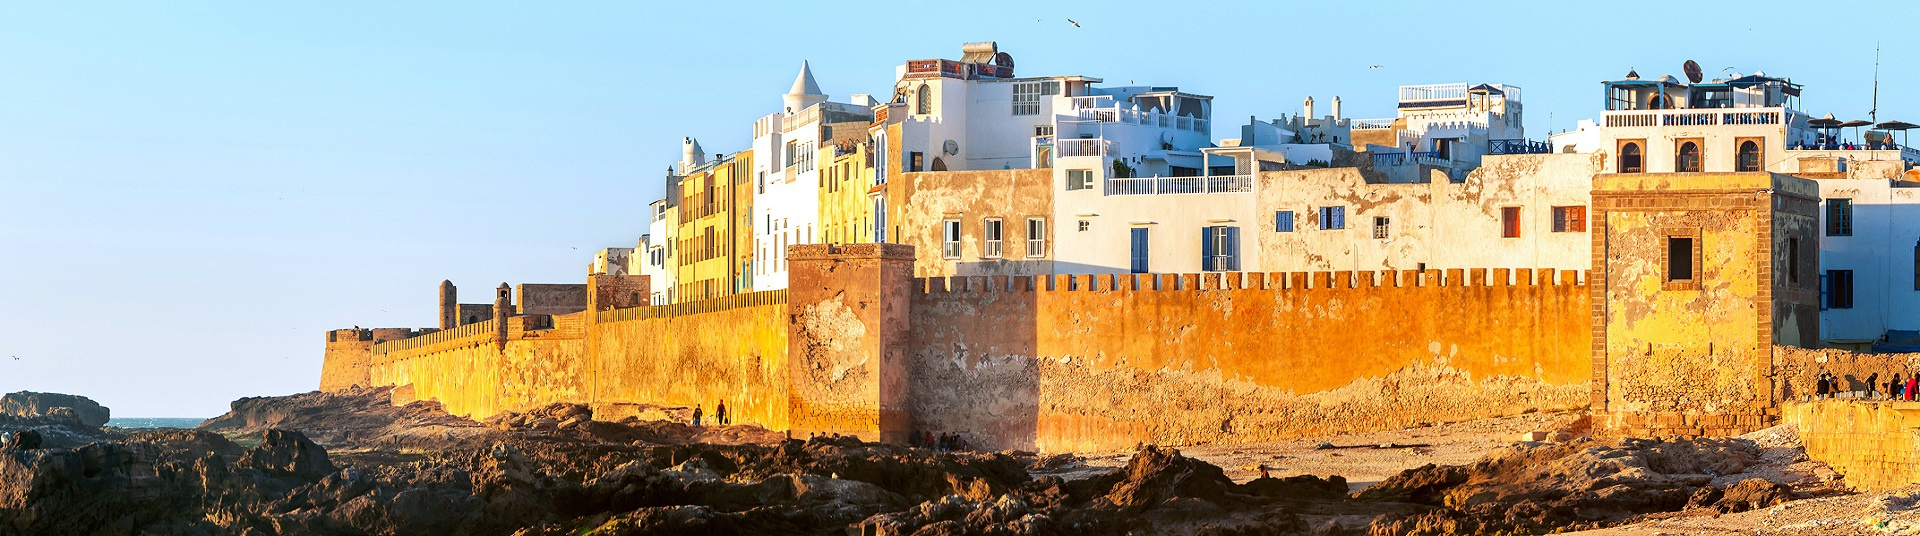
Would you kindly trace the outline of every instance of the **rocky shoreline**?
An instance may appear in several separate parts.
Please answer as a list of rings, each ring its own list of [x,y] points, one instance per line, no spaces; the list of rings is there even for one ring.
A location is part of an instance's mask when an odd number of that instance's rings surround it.
[[[1470,465],[1427,465],[1350,494],[1345,480],[1335,475],[1231,480],[1220,468],[1168,448],[1141,446],[1124,467],[1104,472],[1062,471],[1080,464],[1073,454],[1045,456],[1024,452],[937,452],[840,438],[793,439],[753,426],[695,427],[668,421],[594,421],[586,406],[563,404],[476,421],[448,415],[430,401],[393,406],[385,389],[240,399],[229,413],[189,430],[126,431],[94,427],[69,415],[0,416],[0,430],[48,430],[39,449],[15,445],[0,451],[0,533],[241,535],[478,534],[516,535],[767,534],[953,535],[966,534],[1531,534],[1622,525],[1654,516],[1722,515],[1840,491],[1834,482],[1780,477],[1782,458],[1766,446],[1741,438],[1664,441],[1570,437],[1555,442],[1517,443]]]

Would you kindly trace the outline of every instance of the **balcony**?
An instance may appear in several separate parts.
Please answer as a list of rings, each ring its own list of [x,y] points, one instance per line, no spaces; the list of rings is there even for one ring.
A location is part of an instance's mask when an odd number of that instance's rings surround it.
[[[1374,168],[1409,165],[1409,163],[1444,167],[1452,167],[1453,163],[1450,159],[1441,157],[1437,151],[1424,151],[1420,152],[1378,152],[1372,153]]]
[[[1076,108],[1075,117],[1080,120],[1106,123],[1127,124],[1205,133],[1210,132],[1208,119],[1160,113],[1156,111],[1143,111],[1115,106],[1107,108]]]
[[[1785,108],[1747,108],[1739,109],[1705,110],[1701,109],[1639,110],[1605,111],[1602,116],[1606,127],[1653,127],[1686,126],[1747,125],[1780,125],[1786,113]]]
[[[1080,157],[1085,156],[1096,157],[1105,156],[1110,153],[1110,141],[1102,139],[1064,139],[1056,141],[1055,148],[1057,157]]]
[[[1354,119],[1350,120],[1350,128],[1354,130],[1387,129],[1391,127],[1398,118],[1379,118],[1375,119]]]
[[[1183,194],[1242,193],[1252,192],[1252,175],[1223,175],[1219,176],[1173,177],[1115,178],[1104,179],[1104,196]]]
[[[1551,144],[1547,142],[1540,142],[1523,139],[1496,139],[1489,141],[1489,147],[1488,154],[1495,155],[1524,154],[1547,154],[1552,152]]]

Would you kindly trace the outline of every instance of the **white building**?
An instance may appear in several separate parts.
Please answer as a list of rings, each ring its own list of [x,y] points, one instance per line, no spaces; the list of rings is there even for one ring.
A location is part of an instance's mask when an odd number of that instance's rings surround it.
[[[1480,164],[1482,155],[1535,154],[1548,152],[1547,143],[1527,141],[1524,130],[1521,87],[1503,84],[1450,83],[1425,85],[1401,86],[1396,104],[1397,116],[1392,118],[1351,120],[1353,146],[1372,155],[1372,169],[1385,175],[1389,182],[1425,182],[1431,170],[1441,171],[1457,182]]]
[[[818,242],[820,208],[818,190],[822,184],[820,166],[831,163],[836,140],[851,137],[865,138],[873,121],[872,100],[864,95],[855,95],[854,103],[829,103],[828,96],[821,91],[807,63],[801,69],[789,92],[782,96],[782,110],[758,119],[753,126],[753,172],[755,182],[751,224],[755,249],[750,274],[754,292],[787,288],[786,246]]]
[[[1605,173],[1770,172],[1795,175],[1819,181],[1822,199],[1819,249],[1822,341],[1835,346],[1865,347],[1883,339],[1889,331],[1920,331],[1920,319],[1911,314],[1920,308],[1920,220],[1916,220],[1913,166],[1920,161],[1920,151],[1895,144],[1885,130],[1867,130],[1861,138],[1847,139],[1845,128],[1875,126],[1870,121],[1815,117],[1799,109],[1802,85],[1758,72],[1704,81],[1696,74],[1685,83],[1670,75],[1647,81],[1631,70],[1623,79],[1603,82],[1605,110],[1598,121],[1582,122],[1577,130],[1553,136],[1552,143],[1558,150],[1596,155]]]

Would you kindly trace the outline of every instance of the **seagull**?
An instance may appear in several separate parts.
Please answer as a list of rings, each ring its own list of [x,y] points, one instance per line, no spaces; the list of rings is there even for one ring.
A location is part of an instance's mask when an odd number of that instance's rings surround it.
[[[1367,68],[1371,69],[1377,69],[1382,68],[1382,65],[1372,65]]]
[[[1071,19],[1067,19],[1067,21],[1075,27],[1077,28],[1082,26],[1079,23]]]

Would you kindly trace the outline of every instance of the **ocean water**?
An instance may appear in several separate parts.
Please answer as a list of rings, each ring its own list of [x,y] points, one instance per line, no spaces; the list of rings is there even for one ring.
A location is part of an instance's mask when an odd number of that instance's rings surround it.
[[[147,417],[145,418],[111,418],[106,426],[131,429],[148,428],[173,428],[190,429],[195,427],[205,420],[204,418],[157,418]]]

